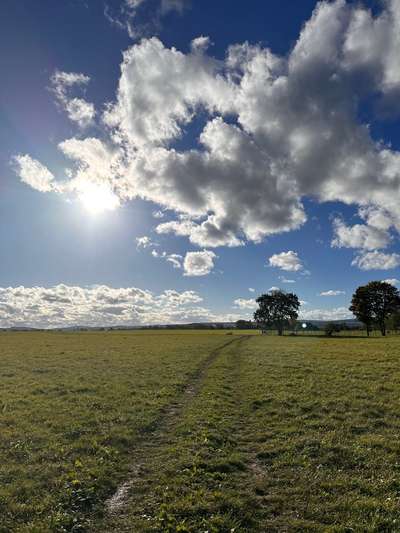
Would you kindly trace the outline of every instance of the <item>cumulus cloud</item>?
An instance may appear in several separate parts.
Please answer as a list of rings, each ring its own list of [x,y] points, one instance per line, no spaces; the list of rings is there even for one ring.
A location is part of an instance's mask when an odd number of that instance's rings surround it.
[[[272,255],[269,259],[269,264],[271,267],[275,267],[285,271],[297,272],[303,269],[303,265],[302,262],[298,256],[297,252],[291,251],[286,252],[280,252],[282,253]]]
[[[186,253],[183,264],[185,276],[204,276],[209,274],[212,270],[214,266],[214,261],[217,257],[215,253],[211,251],[205,250],[204,251],[192,252]]]
[[[18,155],[14,157],[12,162],[16,171],[20,177],[22,181],[38,191],[43,192],[49,192],[54,190],[54,175],[43,165],[38,161],[32,158],[28,155]]]
[[[333,222],[333,227],[335,236],[331,244],[334,247],[356,248],[366,250],[373,250],[385,248],[389,245],[391,241],[390,228],[395,225],[395,219],[383,207],[365,206],[358,209],[358,214],[366,224],[356,224],[352,226],[347,226],[341,217],[336,217]]]
[[[192,51],[199,53],[201,53],[207,50],[207,48],[211,45],[211,41],[209,37],[207,36],[200,36],[194,39],[193,39],[191,43],[191,47]]]
[[[180,220],[175,220],[159,224],[156,228],[156,232],[160,234],[168,234],[172,233],[178,236],[187,236],[192,243],[201,246],[215,247],[222,246],[235,247],[245,244],[235,236],[234,232],[227,229],[225,231],[216,224],[214,224],[214,219],[210,217],[200,224],[183,216]]]
[[[388,0],[378,16],[359,5],[337,0],[318,3],[311,18],[304,26],[291,52],[285,58],[260,45],[240,44],[229,47],[224,60],[213,58],[197,40],[187,54],[167,47],[157,38],[144,39],[125,50],[116,98],[108,107],[103,119],[109,135],[107,155],[120,154],[119,165],[108,165],[107,179],[121,200],[140,198],[154,202],[177,213],[177,221],[158,230],[187,236],[194,243],[202,247],[241,244],[246,241],[259,242],[270,235],[299,228],[307,219],[302,199],[311,196],[320,202],[339,201],[365,208],[367,225],[383,232],[388,230],[382,217],[383,210],[391,218],[393,227],[400,230],[400,153],[390,145],[372,138],[370,128],[361,118],[360,107],[372,97],[379,102],[379,114],[384,109],[397,113],[400,90],[400,72],[397,59],[400,53],[399,0]],[[339,243],[355,243],[367,251],[375,242],[382,246],[387,236],[369,229],[344,227]],[[205,122],[198,140],[188,139],[189,149],[178,149],[176,141],[185,138],[187,126],[196,118]],[[136,10],[146,7],[145,2],[131,2],[127,6]],[[81,179],[92,179],[87,171]],[[165,10],[178,4],[165,4]]]
[[[341,290],[326,290],[328,291],[324,291],[319,294],[321,296],[327,297],[334,296],[344,295],[346,294],[345,291]]]
[[[396,253],[387,254],[382,252],[375,251],[373,252],[369,252],[358,255],[352,262],[352,266],[356,266],[362,270],[387,270],[395,268],[400,265],[400,255]]]
[[[90,81],[89,77],[81,73],[57,71],[51,76],[51,86],[58,103],[66,112],[69,119],[77,124],[82,128],[86,128],[92,124],[96,113],[93,103],[89,102],[85,99],[71,96],[71,90],[76,87],[85,87]]]
[[[255,300],[253,299],[249,299],[239,298],[234,300],[234,306],[244,310],[253,310],[257,308],[257,304]]]
[[[194,291],[179,292],[174,290],[166,290],[158,294],[137,288],[114,288],[103,285],[88,287],[58,285],[49,288],[39,287],[16,287],[0,288],[0,327],[22,326],[41,327],[60,327],[80,325],[95,326],[134,325],[165,323],[179,323],[223,319],[201,306],[202,297]]]
[[[122,156],[121,151],[115,146],[111,146],[96,138],[88,137],[84,139],[73,138],[65,140],[58,144],[59,149],[72,163],[71,167],[67,169],[66,174],[69,179],[55,179],[53,174],[43,165],[26,154],[20,154],[13,158],[14,169],[21,179],[35,189],[42,192],[54,191],[58,193],[76,197],[89,207],[97,208],[97,204],[104,209],[114,209],[120,205],[120,198],[117,177],[121,175]]]
[[[121,150],[117,147],[106,143],[97,138],[89,137],[82,139],[73,137],[62,142],[58,145],[59,150],[72,162],[73,167],[69,169],[70,180],[64,184],[65,191],[75,191],[79,194],[89,186],[108,186],[114,193],[119,201],[120,194],[118,190],[118,179],[123,171],[122,154]]]
[[[332,246],[337,247],[356,248],[370,250],[379,249],[387,247],[390,241],[390,236],[386,230],[375,227],[362,224],[357,224],[352,226],[348,226],[340,219],[338,218],[334,220],[334,229],[335,237],[332,241]]]
[[[370,206],[368,207],[361,207],[359,210],[359,215],[368,225],[381,230],[389,230],[394,224],[393,217],[383,208],[379,208]]]
[[[255,289],[250,287],[249,289],[248,287],[249,292],[254,293],[255,291]]]

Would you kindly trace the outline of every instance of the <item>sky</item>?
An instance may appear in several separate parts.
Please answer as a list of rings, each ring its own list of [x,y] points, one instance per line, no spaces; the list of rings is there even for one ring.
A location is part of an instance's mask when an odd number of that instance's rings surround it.
[[[371,280],[387,280],[398,285],[400,261],[400,150],[399,108],[400,88],[400,0],[374,1],[249,0],[245,3],[225,0],[63,0],[2,0],[0,7],[0,239],[0,327],[18,326],[53,327],[78,325],[130,325],[235,320],[253,316],[256,296],[275,288],[296,293],[301,301],[301,319],[344,319],[352,316],[348,309],[353,290]]]

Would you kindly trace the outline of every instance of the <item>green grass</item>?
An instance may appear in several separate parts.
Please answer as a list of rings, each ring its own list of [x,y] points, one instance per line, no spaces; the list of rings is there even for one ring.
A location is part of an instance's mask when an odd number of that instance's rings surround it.
[[[86,527],[88,520],[114,488],[129,463],[129,451],[136,439],[154,424],[164,407],[172,402],[200,363],[225,337],[200,333],[183,334],[123,333],[0,333],[0,378],[1,382],[0,413],[0,531],[79,531]]]
[[[230,337],[222,332],[145,332],[129,333],[1,333],[0,375],[2,386],[0,409],[0,532],[95,531],[235,532],[258,531],[399,531],[400,477],[400,338],[344,338],[260,336],[240,331]],[[109,512],[106,502],[120,484],[126,482],[126,493],[119,506]]]

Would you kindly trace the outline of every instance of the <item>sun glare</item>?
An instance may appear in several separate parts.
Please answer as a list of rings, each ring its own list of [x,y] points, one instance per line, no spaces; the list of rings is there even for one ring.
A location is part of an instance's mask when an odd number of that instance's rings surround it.
[[[91,184],[87,184],[84,189],[81,190],[79,194],[79,199],[86,210],[90,213],[96,215],[108,211],[116,209],[120,204],[119,199],[108,185]]]

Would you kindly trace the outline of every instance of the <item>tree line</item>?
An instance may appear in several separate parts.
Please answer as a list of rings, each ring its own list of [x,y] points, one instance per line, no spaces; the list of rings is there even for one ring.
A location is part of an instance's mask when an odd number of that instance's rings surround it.
[[[360,322],[364,323],[368,337],[375,326],[380,330],[382,337],[386,335],[388,323],[395,327],[400,325],[400,294],[397,288],[389,283],[380,281],[372,281],[366,285],[358,287],[353,295],[349,309]],[[276,328],[279,336],[283,334],[285,327],[296,327],[300,302],[297,295],[279,290],[275,290],[259,296],[256,300],[258,307],[254,314],[254,319],[257,326],[263,329]],[[331,324],[326,330],[327,336],[335,332],[335,326]]]

